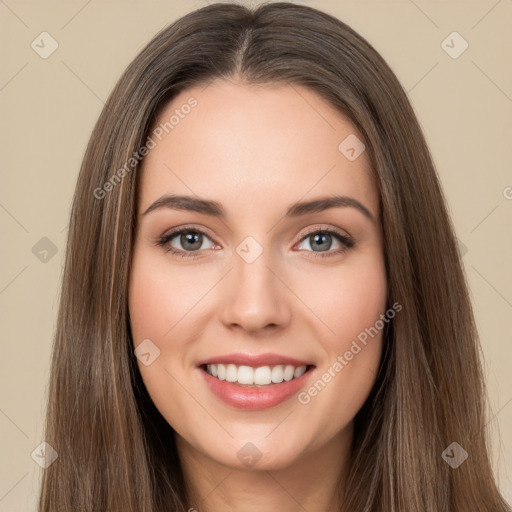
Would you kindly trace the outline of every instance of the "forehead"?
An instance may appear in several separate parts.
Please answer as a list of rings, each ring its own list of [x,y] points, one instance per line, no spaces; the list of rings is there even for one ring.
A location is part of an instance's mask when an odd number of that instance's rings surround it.
[[[197,195],[226,203],[226,209],[253,206],[260,202],[262,207],[282,206],[303,198],[334,194],[351,195],[364,202],[377,218],[379,199],[366,152],[362,152],[355,160],[350,160],[339,146],[345,140],[356,143],[363,139],[351,121],[318,95],[305,87],[287,84],[251,85],[223,80],[216,80],[210,84],[186,89],[176,96],[161,111],[149,134],[154,144],[142,164],[140,211],[164,193]]]

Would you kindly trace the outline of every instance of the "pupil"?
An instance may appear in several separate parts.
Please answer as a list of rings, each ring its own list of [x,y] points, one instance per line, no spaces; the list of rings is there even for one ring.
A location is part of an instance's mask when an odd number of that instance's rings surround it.
[[[320,242],[320,243],[315,246],[319,248],[323,251],[324,250],[328,250],[330,247],[330,235],[328,234],[316,234],[312,236],[313,240],[314,238],[315,244],[311,244],[314,249],[316,242]],[[329,242],[325,242],[326,236]],[[322,243],[322,238],[324,241],[324,243]]]
[[[183,248],[191,250],[196,250],[200,248],[202,244],[202,239],[201,241],[202,234],[195,232],[182,233],[180,243],[181,241]]]

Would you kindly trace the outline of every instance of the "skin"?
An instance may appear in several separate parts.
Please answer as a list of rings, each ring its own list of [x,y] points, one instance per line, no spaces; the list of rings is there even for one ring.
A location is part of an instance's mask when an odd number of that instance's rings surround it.
[[[374,383],[382,352],[382,330],[306,404],[299,403],[296,396],[274,407],[258,411],[242,410],[225,404],[210,391],[196,365],[202,359],[234,352],[253,354],[272,352],[315,362],[316,367],[308,381],[310,386],[345,352],[364,329],[373,325],[386,310],[387,287],[379,212],[379,193],[371,174],[366,152],[351,162],[337,147],[350,133],[362,138],[350,121],[312,91],[295,85],[248,85],[239,81],[216,80],[207,86],[185,89],[167,105],[156,122],[164,122],[192,96],[199,102],[156,145],[144,159],[139,184],[138,217],[129,292],[129,308],[134,347],[149,338],[161,353],[148,367],[138,360],[139,369],[152,400],[176,433],[176,441],[189,491],[190,506],[202,511],[328,511],[339,505],[336,496],[336,478],[347,474],[349,449],[353,436],[353,418],[364,403]],[[159,208],[143,216],[143,212],[162,195],[173,193],[219,201],[228,212],[223,220],[199,212]],[[372,213],[372,221],[354,207],[340,207],[293,218],[282,217],[291,204],[337,194],[356,198]],[[207,232],[199,251],[184,247],[178,234],[168,245],[200,256],[183,260],[157,245],[158,239],[180,225]],[[316,249],[308,229],[334,229],[356,241],[354,246],[339,254],[334,253],[344,245],[334,237],[327,239],[327,250]],[[262,255],[249,264],[235,250],[250,235],[263,247]],[[236,454],[248,441],[256,446],[262,457],[248,468]]]

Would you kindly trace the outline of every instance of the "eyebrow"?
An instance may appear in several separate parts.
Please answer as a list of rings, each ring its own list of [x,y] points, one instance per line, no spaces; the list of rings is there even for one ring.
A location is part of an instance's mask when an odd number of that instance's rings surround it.
[[[208,200],[190,196],[180,195],[164,195],[151,204],[141,215],[146,215],[153,211],[163,208],[197,212],[219,218],[226,218],[226,212],[221,203],[212,200]],[[354,197],[336,195],[308,201],[297,202],[288,207],[284,217],[297,217],[320,212],[333,208],[348,207],[355,208],[371,221],[376,222],[370,210]]]

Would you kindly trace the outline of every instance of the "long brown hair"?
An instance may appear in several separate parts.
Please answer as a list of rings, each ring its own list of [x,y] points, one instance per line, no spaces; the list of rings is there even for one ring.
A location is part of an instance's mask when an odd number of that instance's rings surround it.
[[[311,7],[282,2],[249,8],[239,4],[218,3],[193,11],[159,32],[127,68],[112,92],[94,128],[82,164],[73,201],[49,384],[45,440],[58,452],[58,458],[43,473],[39,512],[78,511],[184,511],[188,509],[186,487],[175,445],[173,429],[157,411],[144,386],[133,353],[127,297],[128,282],[136,218],[138,151],[144,145],[159,109],[183,89],[219,78],[238,78],[249,84],[287,83],[308,87],[349,118],[362,135],[380,193],[389,302],[403,305],[385,335],[381,367],[370,396],[356,416],[348,479],[342,483],[344,510],[352,512],[427,512],[511,511],[497,490],[490,461],[485,426],[485,390],[478,337],[456,240],[432,158],[405,92],[383,58],[367,41],[340,20]],[[455,469],[441,455],[455,441],[468,453],[468,459]]]

